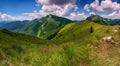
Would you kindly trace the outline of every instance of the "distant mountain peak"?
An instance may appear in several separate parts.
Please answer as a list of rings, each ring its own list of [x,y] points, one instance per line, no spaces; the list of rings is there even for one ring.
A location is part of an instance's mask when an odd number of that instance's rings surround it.
[[[95,19],[104,18],[98,15],[92,14],[88,17],[87,18],[86,20],[91,20]]]
[[[98,15],[91,14],[91,16],[87,17],[86,21],[87,20],[94,21],[94,22],[105,25],[108,25],[111,20],[112,19],[105,18]]]
[[[100,17],[100,16],[95,14],[91,14],[92,17],[97,17],[95,16]]]
[[[50,14],[45,17],[58,17],[58,16],[51,14]]]

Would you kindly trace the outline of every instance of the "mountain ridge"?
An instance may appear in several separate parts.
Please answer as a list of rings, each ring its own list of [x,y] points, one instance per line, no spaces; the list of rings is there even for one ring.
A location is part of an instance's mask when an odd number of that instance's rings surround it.
[[[49,15],[48,15],[44,17],[40,18],[42,19],[37,19],[30,21],[21,21],[11,22],[6,24],[2,26],[1,25],[1,29],[5,29],[15,32],[22,33],[35,36],[43,39],[52,39],[53,36],[54,38],[54,36],[59,30],[60,29],[65,25],[72,22],[71,20],[61,17],[59,17],[51,14]]]
[[[70,23],[77,23],[79,22],[74,22],[71,20],[65,18],[50,14],[51,15],[48,15],[44,17],[40,18],[42,19],[37,19],[30,21],[19,21],[13,22],[2,24],[0,24],[0,29],[5,29],[15,32],[26,34],[35,36],[39,38],[46,39],[50,40],[55,37],[58,32],[66,25]],[[98,15],[92,15],[90,16],[85,20],[93,21],[91,22],[93,22],[104,25],[120,25],[120,21],[119,19],[111,20],[113,19],[104,18]],[[83,21],[79,21],[81,22],[85,21],[84,19]]]
[[[87,20],[89,20],[103,25],[120,25],[120,19],[110,19],[102,17],[98,15],[91,14],[91,16],[87,17],[86,21]]]

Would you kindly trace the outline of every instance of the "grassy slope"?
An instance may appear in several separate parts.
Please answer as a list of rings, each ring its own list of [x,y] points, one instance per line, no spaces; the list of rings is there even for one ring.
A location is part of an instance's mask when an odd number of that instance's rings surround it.
[[[102,26],[103,28],[103,25],[97,24],[93,22],[87,21],[81,21],[83,22],[73,23],[67,25],[59,31],[55,38],[54,37],[55,41],[57,38],[58,40],[63,41],[64,38],[64,41],[70,41],[79,40],[83,40],[83,38],[87,38],[91,35],[90,30],[91,25],[92,26],[94,30],[94,31],[99,30]],[[61,40],[61,39],[62,39],[63,40]]]
[[[37,37],[39,37],[43,39],[52,39],[54,36],[59,30],[60,29],[65,25],[72,22],[72,21],[65,18],[60,17],[53,15],[49,15],[45,17],[40,20],[43,24],[41,25],[39,30],[37,31],[38,33],[37,32]],[[52,27],[51,28],[51,26],[52,26]]]
[[[72,52],[76,52],[71,54],[75,54],[75,58],[74,55],[72,55],[74,60],[72,60],[70,61],[76,64],[78,65],[76,66],[79,66],[80,63],[80,66],[85,66],[83,65],[88,66],[114,66],[118,65],[119,66],[120,64],[120,54],[119,52],[120,48],[119,50],[120,40],[120,26],[105,26],[97,24],[93,22],[87,21],[85,21],[82,23],[83,22],[79,23],[66,25],[58,34],[53,40],[56,40],[57,39],[56,43],[59,42],[65,42],[74,49],[72,49]],[[105,37],[109,37],[107,36],[112,36],[114,41],[114,42],[107,41],[103,41],[102,38]],[[91,25],[94,29],[94,32],[92,33],[90,33],[90,29]],[[116,30],[117,30],[117,32],[113,32]],[[73,47],[71,46],[72,44],[73,46]],[[69,53],[68,56],[70,55]],[[76,60],[79,59],[78,61]],[[77,65],[73,65],[75,66]],[[74,61],[76,62],[73,62]]]
[[[0,31],[0,53],[0,58],[3,60],[0,60],[2,66],[11,65],[16,66],[20,66],[24,65],[33,66],[115,66],[120,65],[120,55],[119,51],[120,37],[120,26],[105,26],[97,24],[93,22],[87,21],[83,21],[85,22],[73,23],[69,24],[64,27],[64,28],[60,30],[56,37],[52,40],[51,41],[47,41],[38,39],[37,38],[19,34],[13,34],[12,32],[12,35],[7,32],[7,33],[2,31],[2,32]],[[114,43],[109,42],[105,42],[101,40],[103,37],[107,37],[108,36],[114,36],[112,37],[116,40],[115,41]],[[94,33],[90,33],[90,29],[91,25],[94,29]],[[113,30],[118,30],[118,32],[113,32]]]
[[[28,63],[29,61],[28,62],[29,58],[28,53],[33,52],[30,50],[34,49],[36,50],[40,48],[37,48],[38,46],[43,45],[48,45],[47,40],[42,40],[38,38],[31,36],[17,33],[6,31],[8,30],[1,30],[0,33],[0,66],[4,66],[13,64],[13,65],[17,66],[20,65],[20,61],[21,63],[23,58],[24,63]]]

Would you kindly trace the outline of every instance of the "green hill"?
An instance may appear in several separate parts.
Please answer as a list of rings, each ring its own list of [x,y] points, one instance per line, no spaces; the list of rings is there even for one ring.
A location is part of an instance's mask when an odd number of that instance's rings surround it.
[[[102,27],[103,27],[103,25],[97,24],[97,23],[85,20],[85,21],[80,22],[76,23],[72,23],[68,24],[58,32],[58,33],[55,37],[54,39],[57,39],[61,41],[61,39],[64,39],[64,41],[70,41],[74,40],[72,41],[79,39],[83,40],[81,39],[86,38],[90,36],[91,34],[90,29],[91,31],[91,26],[93,28],[94,32],[98,30]]]
[[[30,35],[36,36],[43,39],[52,39],[59,30],[60,29],[67,24],[73,22],[71,20],[61,17],[60,17],[53,15],[51,15],[51,14],[47,16],[40,19],[36,19],[31,21],[21,21],[11,22],[6,24],[2,26],[0,26],[1,29],[6,29],[11,31],[25,34]]]
[[[59,43],[63,42],[68,44],[69,45],[73,44],[73,46],[77,46],[77,48],[72,50],[73,51],[75,51],[77,56],[78,56],[78,57],[82,62],[80,66],[105,66],[120,65],[119,63],[120,63],[119,49],[120,41],[120,28],[119,24],[117,27],[117,25],[113,26],[107,26],[98,24],[94,22],[88,21],[84,20],[86,21],[84,21],[77,23],[72,23],[67,25],[59,31],[55,38],[52,40],[54,41],[59,44]],[[74,57],[73,59],[75,59]],[[78,64],[77,66],[79,66]]]
[[[72,21],[65,18],[60,17],[53,15],[49,15],[47,16],[42,18],[36,21],[24,30],[26,31],[24,32],[28,33],[32,30],[33,30],[31,34],[35,34],[34,35],[43,39],[52,39],[54,36],[59,30],[60,29],[65,25],[72,22]]]

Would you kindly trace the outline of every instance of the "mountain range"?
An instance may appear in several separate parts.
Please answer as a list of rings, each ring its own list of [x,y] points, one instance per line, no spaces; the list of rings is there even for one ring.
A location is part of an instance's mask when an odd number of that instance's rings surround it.
[[[0,23],[0,66],[119,66],[120,64],[120,51],[119,53],[120,47],[120,20],[118,19],[113,20],[111,19],[104,18],[100,16],[96,15],[92,15],[85,20],[77,22],[74,22],[68,19],[50,14],[50,15],[47,16],[40,19],[36,19],[31,21],[18,21],[12,22]]]
[[[65,25],[72,22],[71,20],[64,18],[53,15],[51,15],[51,14],[47,16],[40,19],[36,19],[31,21],[24,20],[26,21],[18,21],[6,23],[4,24],[3,22],[0,26],[1,29],[5,29],[15,32],[22,33],[35,36],[39,37],[43,39],[51,39],[50,36],[54,36],[59,30],[60,29]]]
[[[6,29],[10,31],[21,33],[31,35],[36,36],[43,39],[52,39],[58,32],[61,28],[68,24],[73,22],[74,21],[61,17],[59,17],[51,14],[47,16],[40,19],[36,19],[31,21],[24,20],[26,21],[18,21],[8,22],[4,22],[0,23],[0,29]],[[96,15],[92,15],[90,16],[85,20],[87,20],[92,21],[98,23],[98,24],[107,25],[119,25],[120,23],[120,19],[115,19],[115,20],[104,18],[100,16]]]

